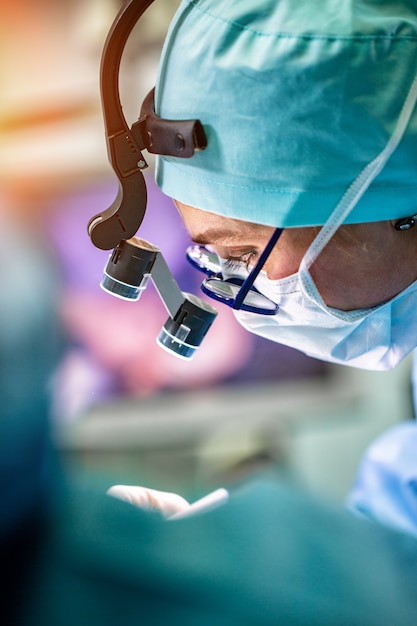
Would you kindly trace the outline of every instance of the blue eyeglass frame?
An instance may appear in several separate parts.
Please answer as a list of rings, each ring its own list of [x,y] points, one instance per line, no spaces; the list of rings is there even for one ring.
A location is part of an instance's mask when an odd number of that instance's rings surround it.
[[[197,269],[207,274],[208,278],[204,280],[201,286],[202,291],[209,297],[230,307],[235,310],[241,310],[264,315],[275,315],[279,309],[279,305],[273,302],[261,293],[254,287],[254,283],[282,233],[284,229],[280,228],[276,228],[254,267],[246,278],[232,277],[223,280],[221,272],[216,272],[203,264],[199,264],[190,254],[191,250],[195,249],[195,245],[187,248],[186,255],[188,261]],[[254,295],[258,301],[264,302],[265,306],[250,303],[245,301],[249,293]],[[230,296],[215,290],[217,285],[227,286],[230,290]],[[199,246],[200,251],[206,249],[204,246]],[[237,289],[235,297],[231,293]]]

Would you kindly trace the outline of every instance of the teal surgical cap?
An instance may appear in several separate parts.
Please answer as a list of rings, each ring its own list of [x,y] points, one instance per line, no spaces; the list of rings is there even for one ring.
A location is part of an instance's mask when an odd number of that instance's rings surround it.
[[[322,225],[361,170],[383,150],[393,132],[406,96],[417,73],[417,1],[343,0],[183,0],[171,25],[163,50],[156,92],[156,111],[161,117],[173,119],[199,118],[204,126],[208,141],[208,148],[189,159],[157,157],[156,182],[166,194],[188,205],[228,217],[281,227]],[[400,144],[349,216],[350,223],[396,219],[417,213],[417,114],[415,110]]]

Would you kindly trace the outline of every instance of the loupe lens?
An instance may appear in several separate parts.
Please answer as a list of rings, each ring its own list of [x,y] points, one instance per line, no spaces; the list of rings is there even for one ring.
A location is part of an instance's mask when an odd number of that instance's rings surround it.
[[[146,287],[150,276],[151,269],[155,259],[157,249],[147,242],[143,240],[133,238],[130,240],[121,242],[114,250],[108,260],[100,286],[107,292],[116,297],[126,300],[137,301]]]
[[[179,337],[172,334],[167,330],[165,325],[161,330],[157,338],[157,342],[159,346],[170,353],[182,359],[189,360],[193,357],[198,347],[187,344],[186,341],[181,340]]]
[[[218,255],[204,246],[195,244],[188,247],[186,251],[186,259],[197,269],[208,275],[219,274],[221,271],[221,264]]]
[[[185,300],[174,318],[168,318],[157,339],[158,345],[178,357],[188,360],[192,358],[200,345],[216,316],[217,312],[210,304],[191,294],[184,294]]]
[[[101,288],[105,291],[116,297],[126,300],[136,301],[139,299],[142,292],[146,287],[150,274],[144,276],[139,286],[131,285],[115,279],[104,271],[104,275],[100,284]]]
[[[241,288],[241,281],[238,282],[226,281],[216,278],[209,278],[204,280],[201,287],[203,292],[210,297],[218,301],[233,307],[233,306]],[[246,311],[268,315],[272,315],[276,313],[278,309],[278,305],[270,300],[265,296],[251,288],[239,308]]]

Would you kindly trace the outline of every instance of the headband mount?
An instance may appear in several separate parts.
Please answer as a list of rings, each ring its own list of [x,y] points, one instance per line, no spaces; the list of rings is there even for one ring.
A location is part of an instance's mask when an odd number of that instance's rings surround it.
[[[94,245],[101,249],[111,249],[116,247],[120,241],[129,239],[134,236],[143,221],[147,204],[147,190],[142,170],[148,166],[142,152],[145,148],[150,153],[184,158],[188,158],[194,155],[195,151],[205,149],[207,141],[202,124],[197,120],[166,120],[157,116],[154,107],[154,89],[148,94],[143,103],[139,120],[129,128],[124,116],[120,100],[119,85],[119,78],[121,59],[127,41],[134,27],[153,0],[129,0],[122,8],[117,15],[106,40],[102,55],[100,73],[100,85],[108,158],[118,178],[119,186],[117,197],[109,208],[93,217],[88,223],[88,233]]]

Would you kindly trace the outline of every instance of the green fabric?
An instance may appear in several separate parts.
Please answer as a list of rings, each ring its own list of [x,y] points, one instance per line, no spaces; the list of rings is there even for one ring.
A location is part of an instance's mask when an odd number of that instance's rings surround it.
[[[0,481],[2,501],[0,520],[0,560],[2,564],[2,624],[25,626],[192,626],[258,626],[269,625],[344,626],[414,626],[417,622],[417,541],[317,503],[265,477],[246,487],[233,486],[230,504],[203,517],[168,523],[155,514],[147,514],[126,503],[105,495],[105,488],[79,489],[72,474],[63,475],[68,463],[61,463],[51,445],[46,415],[47,407],[44,387],[55,367],[55,291],[49,271],[18,228],[18,239],[1,219],[3,239],[0,254],[3,259],[0,347]]]
[[[157,183],[167,195],[198,208],[230,217],[285,227],[323,224],[347,189],[367,163],[376,157],[385,146],[393,131],[404,101],[417,72],[417,1],[392,2],[345,0],[324,0],[318,5],[310,1],[267,0],[184,0],[172,24],[164,47],[157,87],[156,106],[158,115],[172,119],[199,118],[204,125],[208,138],[208,148],[189,159],[157,157]],[[364,222],[400,218],[417,212],[417,112],[414,112],[405,135],[387,164],[348,218],[348,222]]]
[[[63,339],[58,319],[58,304],[59,282],[52,255],[47,250],[47,244],[35,229],[27,224],[15,223],[5,215],[0,198],[0,262],[2,269],[0,276],[0,489],[1,498],[0,536],[14,529],[30,510],[37,506],[52,479],[50,464],[55,462],[49,448],[49,424],[47,419],[49,410],[51,381],[62,353]]]
[[[267,479],[259,479],[235,491],[228,505],[202,517],[168,523],[155,514],[145,513],[124,502],[94,493],[67,494],[59,505],[51,509],[31,567],[27,588],[20,593],[20,626],[121,626],[134,624],[220,626],[228,625],[385,626],[414,626],[417,621],[417,542],[409,537],[391,532],[343,512],[320,505],[306,497]]]

